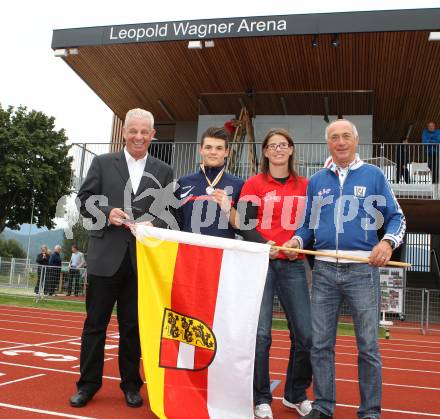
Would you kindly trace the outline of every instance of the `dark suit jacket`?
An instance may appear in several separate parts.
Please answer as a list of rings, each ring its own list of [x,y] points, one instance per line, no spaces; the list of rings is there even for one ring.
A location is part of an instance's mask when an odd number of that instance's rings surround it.
[[[60,254],[56,253],[58,252],[53,251],[50,256],[48,264],[50,266],[56,266],[60,267],[62,264]]]
[[[127,212],[131,206],[135,219],[142,215],[142,221],[151,221],[155,227],[166,227],[167,204],[172,202],[172,189],[173,175],[171,167],[148,154],[143,176],[136,195],[133,194],[126,160],[123,150],[121,152],[105,154],[95,157],[78,194],[80,202],[80,211],[83,216],[92,220],[95,225],[89,232],[89,238],[87,256],[88,272],[93,275],[106,276],[113,276],[120,266],[128,248],[130,252],[133,267],[136,273],[136,250],[135,239],[129,230],[122,226],[108,225],[108,219],[110,212],[113,208],[122,208]],[[164,215],[163,220],[156,209],[161,207]],[[169,186],[165,191],[160,189]],[[153,208],[153,215],[149,212]],[[152,176],[146,176],[145,172]],[[144,193],[148,189],[149,193]]]

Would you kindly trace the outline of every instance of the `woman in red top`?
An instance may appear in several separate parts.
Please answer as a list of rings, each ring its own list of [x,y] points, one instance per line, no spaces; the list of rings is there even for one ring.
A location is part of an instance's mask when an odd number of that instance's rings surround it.
[[[307,400],[306,389],[311,385],[312,371],[310,361],[311,333],[310,300],[303,259],[289,261],[283,253],[273,250],[270,254],[270,262],[260,311],[257,335],[254,375],[254,392],[255,414],[257,418],[272,418],[271,405],[272,399],[269,374],[269,353],[271,342],[272,315],[274,294],[276,293],[286,314],[290,332],[291,348],[284,392],[283,405],[296,409],[301,416],[309,413],[312,404]],[[242,224],[241,229],[245,239],[281,246],[294,235],[297,223],[301,221],[306,196],[307,180],[297,175],[294,169],[294,159],[295,151],[293,139],[285,129],[273,129],[267,133],[262,145],[262,157],[261,173],[249,179],[242,188],[240,199],[240,206],[245,206],[246,210],[245,225],[250,220],[257,220],[256,228],[246,231]]]

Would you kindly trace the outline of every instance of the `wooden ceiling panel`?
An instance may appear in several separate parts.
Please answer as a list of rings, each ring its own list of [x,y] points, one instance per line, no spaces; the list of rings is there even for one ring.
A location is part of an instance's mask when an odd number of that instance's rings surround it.
[[[203,97],[211,113],[234,114],[240,109],[239,97],[248,102],[250,111],[260,114],[285,114],[279,97],[284,96],[288,114],[324,114],[323,97],[328,97],[330,113],[343,115],[372,113],[374,117],[373,135],[376,140],[397,141],[404,136],[409,125],[414,124],[411,141],[417,141],[427,120],[436,120],[440,125],[440,42],[428,42],[428,31],[400,32],[351,33],[339,35],[339,47],[331,46],[333,35],[319,35],[317,48],[310,45],[314,36],[308,35],[215,39],[215,48],[189,49],[184,41],[81,47],[78,55],[65,58],[67,62],[121,119],[128,109],[139,106],[151,110],[158,121],[169,121],[169,117],[157,101],[162,101],[175,120],[196,120],[200,112],[198,98]],[[247,89],[254,91],[251,99],[244,94]]]

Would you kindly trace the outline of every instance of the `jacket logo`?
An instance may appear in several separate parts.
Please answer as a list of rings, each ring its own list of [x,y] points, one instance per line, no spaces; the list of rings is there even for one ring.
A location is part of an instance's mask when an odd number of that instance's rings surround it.
[[[211,364],[215,357],[217,345],[215,335],[208,325],[200,320],[178,312],[165,308],[163,316],[160,351],[159,366],[165,368],[169,368],[191,370],[201,370],[206,368]]]
[[[329,194],[331,191],[331,189],[329,188],[325,189],[323,189],[318,192],[318,196],[321,196]]]
[[[184,198],[188,196],[195,187],[193,186],[186,186],[181,188],[182,190],[182,191],[187,189],[187,191],[184,191],[186,192],[180,194],[180,198]]]
[[[354,196],[358,198],[364,198],[366,194],[366,187],[364,186],[354,186]]]

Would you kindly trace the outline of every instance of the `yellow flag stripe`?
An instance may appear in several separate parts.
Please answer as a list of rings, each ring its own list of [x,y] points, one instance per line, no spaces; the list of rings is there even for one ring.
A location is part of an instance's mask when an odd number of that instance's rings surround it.
[[[171,295],[175,264],[178,248],[178,243],[162,241],[156,239],[148,238],[149,243],[145,245],[137,242],[138,288],[139,327],[144,369],[146,377],[151,410],[161,419],[166,418],[164,410],[164,388],[165,372],[163,368],[159,368],[159,360],[162,324],[164,308],[171,306]]]

